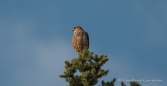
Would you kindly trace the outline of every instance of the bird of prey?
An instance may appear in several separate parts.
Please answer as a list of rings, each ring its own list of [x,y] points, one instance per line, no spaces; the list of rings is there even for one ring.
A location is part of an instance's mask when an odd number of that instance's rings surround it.
[[[89,46],[89,37],[88,33],[83,30],[82,27],[78,26],[77,26],[73,28],[73,32],[72,43],[73,48],[75,49],[78,55],[80,55],[83,51],[84,49],[88,50]]]

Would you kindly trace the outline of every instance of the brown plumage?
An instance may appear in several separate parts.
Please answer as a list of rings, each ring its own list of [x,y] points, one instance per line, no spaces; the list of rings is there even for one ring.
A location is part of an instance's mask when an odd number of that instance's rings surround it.
[[[79,56],[79,54],[81,54],[84,49],[88,50],[89,46],[89,37],[88,33],[83,30],[82,27],[78,26],[77,26],[73,28],[73,32],[72,43],[73,48],[75,49]]]

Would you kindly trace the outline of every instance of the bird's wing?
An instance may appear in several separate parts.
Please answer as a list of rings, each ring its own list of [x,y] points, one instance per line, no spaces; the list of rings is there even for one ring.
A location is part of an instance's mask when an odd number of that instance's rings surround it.
[[[89,36],[87,32],[85,32],[83,40],[84,42],[84,49],[89,49]]]

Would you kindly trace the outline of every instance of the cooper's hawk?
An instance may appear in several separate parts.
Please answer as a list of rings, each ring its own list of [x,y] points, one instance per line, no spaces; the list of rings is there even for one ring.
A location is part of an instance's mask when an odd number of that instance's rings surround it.
[[[82,27],[78,26],[77,26],[73,28],[73,34],[72,41],[72,45],[78,54],[78,55],[81,54],[84,49],[88,50],[89,46],[89,37],[88,33],[83,30]]]

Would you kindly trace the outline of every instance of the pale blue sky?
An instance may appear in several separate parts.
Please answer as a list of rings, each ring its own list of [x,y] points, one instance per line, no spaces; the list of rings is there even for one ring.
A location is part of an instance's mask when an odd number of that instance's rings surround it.
[[[142,86],[165,86],[166,82],[167,68],[166,69],[167,53],[167,1],[149,0],[128,0],[124,1],[120,0],[114,1],[108,0],[104,1],[100,0],[93,1],[83,1],[75,0],[71,1],[45,0],[1,0],[0,3],[0,69],[0,86],[66,86],[69,84],[65,82],[66,81],[58,76],[63,73],[64,69],[64,60],[70,60],[77,56],[77,55],[72,46],[71,47],[72,29],[73,27],[78,25],[82,26],[85,31],[87,31],[90,37],[90,50],[99,55],[104,54],[108,55],[109,60],[102,68],[111,70],[108,75],[99,79],[99,83],[102,80],[109,81],[116,77],[117,81],[115,82],[116,86],[121,86],[118,80],[119,78],[134,79],[139,80],[137,79],[145,78],[148,80],[158,79],[162,80],[162,83],[154,82],[156,83],[146,82],[148,83],[141,82]],[[129,86],[128,82],[125,83]]]

